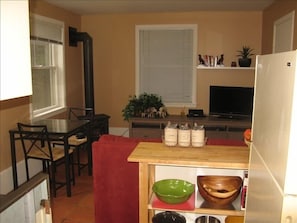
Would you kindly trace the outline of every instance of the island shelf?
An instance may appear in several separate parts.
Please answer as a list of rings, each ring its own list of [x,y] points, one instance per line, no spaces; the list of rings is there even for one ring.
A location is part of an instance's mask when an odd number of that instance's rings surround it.
[[[196,188],[195,203],[195,207],[193,210],[171,209],[159,207],[157,208],[153,207],[151,202],[153,198],[152,186],[155,181],[155,167],[158,166],[187,167],[194,168],[220,169],[241,170],[245,171],[248,169],[249,157],[249,148],[242,146],[229,146],[207,145],[199,148],[187,147],[168,147],[162,143],[148,142],[140,142],[128,158],[129,162],[139,162],[139,223],[147,223],[151,222],[152,217],[157,210],[164,211],[171,210],[181,212],[214,215],[229,215],[244,216],[244,211],[240,210],[240,196],[233,202],[235,210],[204,207],[199,207],[203,201]]]

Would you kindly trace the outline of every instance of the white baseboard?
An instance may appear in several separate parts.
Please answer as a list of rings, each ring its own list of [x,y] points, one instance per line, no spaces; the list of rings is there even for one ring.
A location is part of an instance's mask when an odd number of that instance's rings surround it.
[[[110,127],[109,130],[109,134],[121,136],[129,137],[129,130],[128,128],[114,127]]]
[[[10,167],[0,172],[0,194],[6,194],[13,190],[13,182],[12,171],[12,167]],[[25,162],[23,160],[17,163],[18,185],[19,185],[23,184],[26,180]],[[29,166],[30,178],[32,177],[41,171],[42,171],[42,162],[37,160],[31,160],[33,159],[29,160]]]

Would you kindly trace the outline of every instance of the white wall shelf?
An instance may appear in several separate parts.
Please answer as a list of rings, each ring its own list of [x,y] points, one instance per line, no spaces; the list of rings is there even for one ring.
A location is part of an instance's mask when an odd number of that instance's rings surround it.
[[[222,67],[221,66],[213,67],[201,66],[197,66],[197,69],[206,70],[253,70],[256,68],[254,67],[224,67],[226,66]]]

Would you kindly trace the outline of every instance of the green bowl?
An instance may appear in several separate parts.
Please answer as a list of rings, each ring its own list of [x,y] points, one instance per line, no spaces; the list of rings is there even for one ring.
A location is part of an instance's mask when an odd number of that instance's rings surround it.
[[[160,200],[166,203],[171,204],[177,204],[182,203],[188,200],[191,196],[195,189],[194,185],[191,183],[183,180],[177,179],[164,179],[166,180],[161,180],[154,183],[152,189],[153,191]]]

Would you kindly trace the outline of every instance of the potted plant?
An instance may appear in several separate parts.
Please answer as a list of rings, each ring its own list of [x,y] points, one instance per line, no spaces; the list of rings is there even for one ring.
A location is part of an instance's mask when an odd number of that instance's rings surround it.
[[[239,57],[238,62],[240,67],[250,67],[251,63],[251,59],[250,57],[255,54],[252,53],[253,49],[252,49],[248,46],[244,46],[243,45],[242,50],[240,50],[236,51],[240,54],[236,55]]]
[[[125,120],[129,120],[129,118],[134,117],[143,117],[150,118],[163,117],[167,115],[167,113],[164,107],[161,97],[156,94],[141,93],[138,97],[136,95],[132,96],[129,96],[128,104],[125,107],[122,111],[122,115],[124,119]]]

